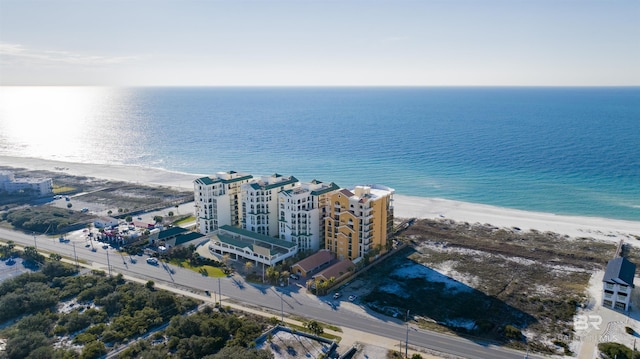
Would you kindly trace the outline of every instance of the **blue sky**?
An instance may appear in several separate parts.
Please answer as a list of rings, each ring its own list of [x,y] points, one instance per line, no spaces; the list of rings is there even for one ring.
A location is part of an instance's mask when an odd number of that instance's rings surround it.
[[[109,0],[0,0],[0,85],[226,86],[492,86],[563,86],[640,85],[640,1],[634,0],[534,0],[352,1],[271,1],[143,0],[129,1]]]

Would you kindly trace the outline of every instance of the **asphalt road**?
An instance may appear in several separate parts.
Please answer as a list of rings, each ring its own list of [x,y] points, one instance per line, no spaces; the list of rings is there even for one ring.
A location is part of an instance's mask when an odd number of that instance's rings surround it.
[[[284,312],[322,321],[334,325],[347,327],[404,342],[407,334],[407,327],[404,322],[372,312],[363,306],[355,310],[351,310],[356,303],[348,303],[344,296],[338,300],[333,300],[330,295],[325,297],[318,297],[308,294],[304,288],[296,282],[284,287],[276,287],[247,283],[238,275],[219,279],[203,276],[190,270],[164,264],[151,265],[146,262],[146,256],[135,256],[123,255],[110,248],[105,250],[100,243],[94,242],[93,247],[87,247],[86,235],[78,232],[67,237],[69,241],[63,243],[45,236],[35,236],[0,228],[0,239],[11,240],[20,245],[29,246],[37,245],[38,250],[57,253],[73,260],[77,255],[78,260],[90,263],[96,268],[146,280],[151,280],[181,289],[203,294],[206,289],[217,299],[222,292],[223,301],[228,300],[270,312],[277,317]],[[464,338],[427,331],[409,326],[409,342],[411,346],[421,347],[472,359],[513,359],[525,357],[525,353],[511,350]],[[530,354],[528,358],[543,358]]]

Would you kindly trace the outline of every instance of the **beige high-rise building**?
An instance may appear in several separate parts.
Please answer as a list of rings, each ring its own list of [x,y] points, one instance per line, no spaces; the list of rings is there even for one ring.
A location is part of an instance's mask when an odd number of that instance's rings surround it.
[[[334,253],[338,259],[346,259],[353,260],[360,257],[364,258],[370,251],[376,249],[383,254],[387,249],[387,242],[393,228],[393,199],[394,189],[380,185],[373,185],[369,186],[356,186],[353,190],[343,189],[332,194],[328,208],[328,214],[325,220],[325,248]]]
[[[250,181],[253,177],[248,174],[231,171],[227,172],[218,172],[214,176],[198,178],[194,182],[194,192],[196,225],[197,231],[203,234],[207,234],[216,230],[223,225],[227,225],[239,227],[242,220],[241,202],[241,185]]]

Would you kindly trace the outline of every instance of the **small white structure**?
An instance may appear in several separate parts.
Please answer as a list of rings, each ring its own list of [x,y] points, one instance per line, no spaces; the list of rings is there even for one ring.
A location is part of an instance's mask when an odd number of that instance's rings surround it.
[[[16,179],[13,172],[3,171],[0,174],[0,191],[5,191],[9,193],[16,193],[22,191],[31,191],[34,195],[45,196],[53,194],[53,182],[51,178],[24,178]]]
[[[115,226],[118,226],[118,219],[111,217],[100,217],[94,220],[94,226],[97,228],[103,228]]]
[[[631,293],[634,286],[633,282],[634,280],[636,265],[621,256],[608,261],[603,280],[603,307],[628,311],[630,307]]]

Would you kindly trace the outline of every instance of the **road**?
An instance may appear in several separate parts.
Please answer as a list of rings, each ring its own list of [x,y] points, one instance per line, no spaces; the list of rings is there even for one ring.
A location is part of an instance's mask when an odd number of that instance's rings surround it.
[[[287,313],[317,320],[337,326],[342,326],[396,340],[400,343],[405,341],[407,330],[406,323],[392,318],[383,316],[355,303],[349,303],[346,299],[335,301],[328,296],[320,297],[311,295],[298,283],[293,283],[285,287],[275,287],[248,283],[239,275],[219,279],[203,276],[190,270],[161,263],[157,265],[146,264],[146,257],[123,255],[111,249],[106,249],[94,243],[95,252],[91,247],[84,247],[88,243],[82,233],[68,236],[69,241],[63,243],[45,236],[35,236],[0,228],[0,239],[13,241],[17,244],[25,246],[37,246],[38,250],[57,253],[74,260],[76,254],[78,260],[93,264],[94,268],[117,273],[145,280],[150,280],[180,289],[202,294],[207,289],[215,299],[222,293],[223,298],[222,305],[226,300],[271,312],[275,317]],[[421,347],[470,359],[519,359],[524,357],[525,353],[511,350],[485,343],[410,327],[408,333],[410,346]],[[529,358],[542,358],[542,357],[529,354]]]

